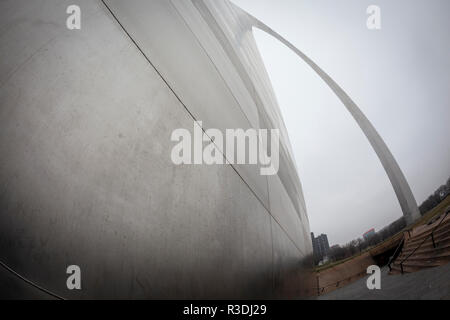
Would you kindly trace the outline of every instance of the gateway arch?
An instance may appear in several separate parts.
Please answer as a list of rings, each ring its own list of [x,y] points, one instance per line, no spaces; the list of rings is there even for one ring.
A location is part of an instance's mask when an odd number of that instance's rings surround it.
[[[389,149],[373,125],[355,103],[341,87],[325,72],[307,56],[292,44],[269,27],[257,19],[249,15],[249,19],[255,27],[269,34],[278,40],[290,49],[299,57],[311,67],[329,87],[336,95],[350,113],[361,129],[372,146],[388,176],[396,195],[407,224],[410,224],[421,216],[415,198],[407,181],[397,162]]]
[[[258,19],[247,13],[238,7],[233,5],[233,8],[236,12],[243,32],[252,32],[251,28],[257,28],[272,36],[286,46],[311,67],[337,96],[360,127],[376,153],[390,181],[396,195],[407,224],[410,224],[421,216],[416,201],[408,183],[403,173],[394,157],[380,135],[372,124],[360,109],[348,95],[333,79],[306,55],[287,40]],[[209,0],[194,0],[198,9],[202,12],[205,18],[212,22],[212,17],[205,3]]]
[[[298,298],[314,295],[315,290],[309,222],[301,185],[285,125],[252,32],[254,26],[272,34],[294,51],[324,79],[356,119],[377,153],[394,187],[405,215],[410,223],[418,214],[416,204],[404,177],[391,154],[374,128],[348,96],[321,70],[298,50],[266,26],[226,0],[70,0],[2,0],[0,4],[0,155],[0,266],[0,296],[34,297],[38,295],[80,299],[105,298]],[[170,161],[171,133],[178,128],[191,128],[194,120],[202,120],[204,128],[280,129],[280,168],[276,176],[261,176],[255,165],[179,166]],[[81,7],[81,30],[70,30],[66,28],[67,6],[74,4]],[[81,267],[82,290],[68,290],[66,269],[70,264]]]

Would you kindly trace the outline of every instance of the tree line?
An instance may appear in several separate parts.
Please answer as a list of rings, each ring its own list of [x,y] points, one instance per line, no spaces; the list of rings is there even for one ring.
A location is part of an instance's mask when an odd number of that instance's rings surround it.
[[[348,258],[361,252],[368,248],[376,245],[396,234],[406,227],[406,223],[405,218],[401,217],[366,239],[361,238],[355,239],[342,246],[336,245],[331,247],[327,255],[330,262],[332,262]],[[446,183],[437,188],[434,193],[429,196],[419,207],[421,215],[423,215],[434,208],[450,194],[450,177],[446,182]]]
[[[342,246],[338,245],[332,246],[329,251],[327,255],[330,262],[332,262],[348,258],[352,256],[360,253],[368,248],[376,245],[396,234],[406,227],[406,222],[403,216],[382,229],[365,239],[363,238],[358,238],[353,240]]]
[[[446,183],[437,188],[434,193],[429,196],[419,207],[420,213],[423,215],[427,212],[431,210],[435,207],[442,201],[450,194],[450,178],[449,178]]]

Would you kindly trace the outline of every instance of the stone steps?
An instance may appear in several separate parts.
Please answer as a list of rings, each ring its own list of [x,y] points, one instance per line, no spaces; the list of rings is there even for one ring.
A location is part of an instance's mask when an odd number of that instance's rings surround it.
[[[436,250],[450,247],[450,234],[448,235],[447,235],[443,238],[435,239],[435,243],[436,247],[434,247],[431,238],[424,242],[420,248],[415,251],[415,254],[427,253]],[[414,246],[408,246],[406,249],[405,246],[400,254],[405,256],[411,253],[416,249],[418,245]]]
[[[397,274],[414,272],[429,268],[440,266],[450,262],[450,213],[442,220],[443,215],[434,219],[433,224],[418,226],[405,236],[405,242],[402,250],[399,255],[391,265],[391,269],[389,274]],[[434,247],[431,236],[432,231],[435,245]],[[450,211],[450,207],[445,210]]]
[[[408,245],[415,246],[421,243],[425,238],[429,237],[429,236],[433,230],[433,228],[430,229],[426,231],[428,232],[423,233],[419,236],[417,236],[413,235],[412,238],[408,239],[407,244]],[[443,236],[450,234],[450,223],[446,223],[445,225],[440,225],[434,232],[434,238],[436,239]]]

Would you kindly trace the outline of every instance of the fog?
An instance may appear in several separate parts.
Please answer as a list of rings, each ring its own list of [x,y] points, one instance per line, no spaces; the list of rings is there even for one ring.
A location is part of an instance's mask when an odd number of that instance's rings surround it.
[[[232,0],[236,4],[261,20],[304,52],[337,82],[352,98],[374,125],[394,155],[407,179],[419,204],[450,176],[450,45],[448,13],[450,9],[450,1],[379,0],[375,1],[349,0]],[[364,232],[373,227],[378,230],[401,216],[402,212],[388,178],[376,155],[359,127],[334,94],[309,67],[280,43],[265,33],[255,30],[255,36],[275,91],[290,137],[302,184],[312,232],[327,234],[331,245],[344,243],[361,236]],[[381,8],[381,30],[369,30],[366,25],[368,6],[374,4]]]

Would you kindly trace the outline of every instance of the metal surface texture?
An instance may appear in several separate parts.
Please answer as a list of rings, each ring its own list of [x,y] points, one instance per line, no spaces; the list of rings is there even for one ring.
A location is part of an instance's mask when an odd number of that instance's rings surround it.
[[[0,3],[0,204],[0,260],[18,274],[62,298],[302,298],[314,294],[315,279],[312,272],[312,244],[303,194],[286,129],[252,32],[254,27],[264,30],[292,49],[318,73],[338,96],[360,125],[383,163],[405,213],[414,216],[414,199],[404,178],[393,157],[373,127],[347,95],[315,64],[272,30],[226,0],[112,0],[42,1],[6,0]],[[202,120],[204,128],[280,129],[280,168],[276,176],[262,176],[255,165],[174,165],[169,157],[172,149],[171,133],[178,128],[192,129],[194,120]],[[3,269],[0,275],[1,297],[46,297]],[[82,30],[67,30],[66,25],[66,7],[79,4],[82,14]],[[66,268],[74,264],[80,266],[82,273],[82,290],[68,290]]]
[[[39,286],[62,298],[300,298],[312,295],[314,283],[308,223],[300,183],[289,151],[290,145],[264,69],[258,56],[244,58],[245,74],[236,67],[236,56],[231,57],[194,3],[187,1],[42,1],[11,0],[0,2],[0,153],[2,157],[0,164],[0,249],[2,262],[21,277],[16,277],[5,268],[0,273],[1,297],[55,298],[38,291]],[[280,171],[277,176],[263,177],[253,165],[177,166],[171,162],[171,133],[178,128],[192,129],[194,119],[203,121],[205,128],[280,128],[283,132]],[[74,264],[81,267],[82,290],[67,290],[66,267]],[[81,6],[82,30],[68,30],[66,8],[73,4]],[[252,36],[243,45],[256,49]]]

